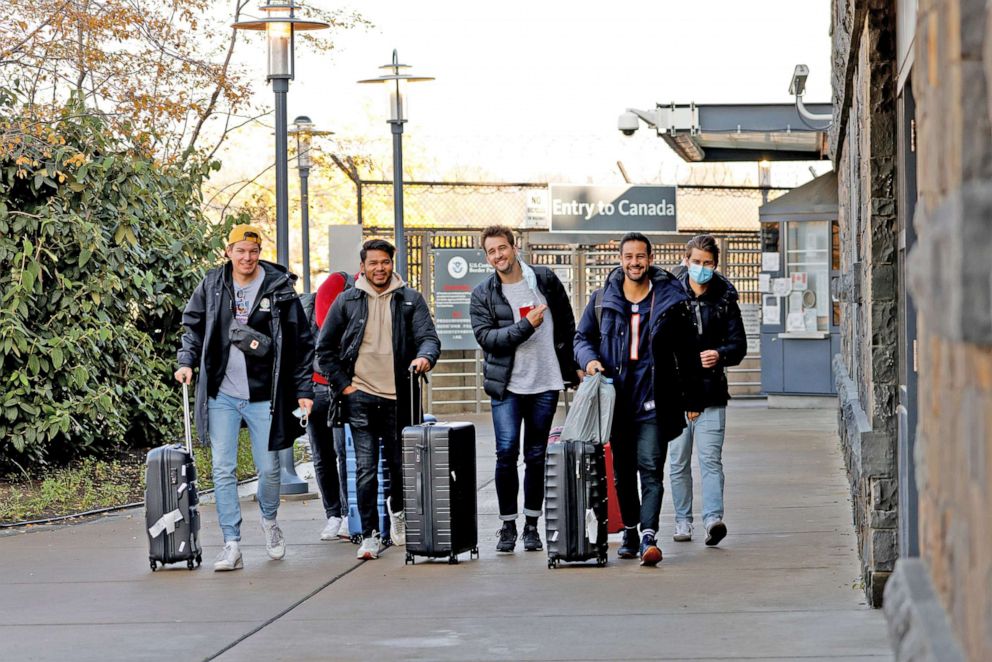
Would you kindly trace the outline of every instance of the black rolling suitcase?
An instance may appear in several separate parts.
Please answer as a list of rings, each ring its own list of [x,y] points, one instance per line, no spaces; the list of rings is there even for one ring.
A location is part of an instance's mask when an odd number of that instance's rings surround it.
[[[411,383],[412,420],[415,424],[405,428],[402,434],[404,493],[404,509],[406,516],[406,564],[415,563],[415,557],[448,558],[449,563],[456,564],[460,553],[469,552],[471,557],[478,557],[478,533],[477,524],[475,430],[473,424],[461,422],[448,423],[438,422],[422,423],[418,383]],[[411,372],[411,381],[418,378]]]
[[[183,384],[184,424],[186,444],[172,444],[154,449],[147,454],[146,469],[145,515],[150,548],[149,559],[151,568],[154,572],[160,562],[163,567],[167,564],[185,562],[189,571],[202,562],[202,550],[199,539],[200,520],[196,482],[196,471],[193,457],[187,384]]]
[[[608,557],[607,528],[607,494],[605,478],[604,446],[591,442],[569,441],[556,441],[548,446],[546,459],[545,510],[548,568],[555,568],[561,562],[580,562],[595,559],[598,566],[606,565]]]

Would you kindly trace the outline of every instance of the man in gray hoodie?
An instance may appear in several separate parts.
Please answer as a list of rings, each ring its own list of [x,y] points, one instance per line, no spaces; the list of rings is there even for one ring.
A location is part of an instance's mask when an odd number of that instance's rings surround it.
[[[359,559],[376,559],[383,548],[376,504],[378,485],[379,438],[383,443],[384,458],[390,473],[391,488],[387,504],[390,516],[390,536],[394,544],[405,545],[401,435],[402,428],[412,423],[408,403],[419,396],[419,380],[410,380],[409,372],[425,373],[432,369],[440,356],[440,343],[427,304],[420,293],[410,288],[393,270],[394,246],[383,240],[368,240],[361,251],[361,274],[354,287],[344,292],[335,300],[321,329],[317,347],[318,372],[326,378],[345,421],[350,424],[355,445],[357,493],[363,540],[357,555]]]

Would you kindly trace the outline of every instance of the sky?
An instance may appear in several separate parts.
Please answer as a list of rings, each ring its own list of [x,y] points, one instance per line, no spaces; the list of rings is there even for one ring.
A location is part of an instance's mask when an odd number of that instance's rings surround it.
[[[828,0],[765,0],[747,2],[724,0],[591,2],[550,0],[491,3],[439,0],[373,0],[352,4],[310,0],[316,7],[357,9],[374,27],[340,32],[332,52],[318,55],[297,44],[297,73],[289,91],[289,119],[303,113],[344,139],[364,139],[372,150],[387,158],[391,144],[385,95],[380,86],[356,84],[359,79],[379,76],[378,66],[389,62],[394,47],[413,73],[437,78],[413,87],[404,144],[414,171],[406,177],[509,181],[548,181],[610,184],[623,182],[615,162],[622,160],[634,182],[676,183],[690,171],[649,128],[625,138],[616,129],[617,116],[628,107],[650,109],[657,103],[789,103],[788,84],[796,63],[810,66],[806,102],[830,100],[830,4]],[[271,129],[256,126],[241,130],[221,156],[226,160],[222,180],[271,161]],[[265,82],[265,47],[257,42],[237,54],[242,63],[258,71],[257,100],[271,105],[271,92]],[[774,166],[772,184],[797,185],[810,177],[805,166]],[[751,178],[755,166],[737,166],[730,177]]]

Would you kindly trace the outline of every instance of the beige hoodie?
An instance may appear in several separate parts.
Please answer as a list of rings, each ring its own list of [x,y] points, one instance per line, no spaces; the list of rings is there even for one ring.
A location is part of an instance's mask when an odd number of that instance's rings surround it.
[[[396,400],[396,390],[393,353],[391,301],[393,292],[406,284],[395,272],[392,281],[384,292],[379,294],[363,275],[357,281],[355,287],[367,294],[368,311],[362,343],[359,349],[352,385],[363,392],[391,400]]]

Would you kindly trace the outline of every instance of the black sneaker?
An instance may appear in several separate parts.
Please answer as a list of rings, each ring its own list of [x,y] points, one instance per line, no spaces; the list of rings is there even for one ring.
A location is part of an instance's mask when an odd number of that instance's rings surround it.
[[[543,549],[543,545],[539,535],[538,529],[536,525],[525,525],[522,537],[525,551],[539,551]]]
[[[662,559],[662,554],[660,549],[657,545],[655,536],[649,534],[645,534],[641,542],[640,550],[641,566],[656,566]]]
[[[498,532],[499,540],[496,547],[496,552],[509,553],[514,551],[515,545],[517,538],[517,531],[515,522],[510,521],[506,521]]]
[[[632,559],[638,557],[640,543],[636,528],[624,528],[622,543],[618,550],[618,557],[622,559]]]

